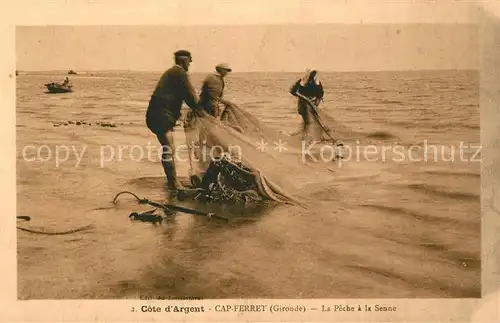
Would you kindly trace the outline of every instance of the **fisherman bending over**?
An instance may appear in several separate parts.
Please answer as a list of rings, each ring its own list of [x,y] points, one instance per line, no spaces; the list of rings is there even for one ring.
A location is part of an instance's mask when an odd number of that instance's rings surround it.
[[[215,66],[216,73],[211,74],[206,77],[203,82],[201,89],[200,100],[200,104],[203,109],[216,118],[217,118],[221,115],[219,103],[226,105],[231,104],[230,102],[223,99],[223,93],[225,85],[224,77],[233,70],[226,64],[222,63]]]
[[[180,50],[174,53],[175,65],[169,69],[161,76],[151,97],[146,115],[146,122],[147,126],[157,137],[163,149],[162,156],[162,164],[167,180],[168,187],[175,190],[181,186],[177,179],[175,167],[174,152],[175,148],[173,138],[173,131],[177,121],[181,115],[181,108],[184,101],[193,111],[201,115],[198,99],[189,77],[188,71],[192,58],[190,52],[185,50]]]

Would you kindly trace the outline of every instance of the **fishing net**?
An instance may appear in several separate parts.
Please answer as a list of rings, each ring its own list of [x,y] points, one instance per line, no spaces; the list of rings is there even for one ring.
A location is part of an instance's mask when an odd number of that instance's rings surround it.
[[[242,174],[246,174],[248,180],[254,183],[252,187],[258,194],[266,199],[307,206],[307,187],[312,185],[318,188],[335,180],[335,165],[333,156],[337,152],[333,137],[325,132],[329,129],[322,124],[325,114],[319,115],[312,112],[312,126],[307,129],[323,141],[331,141],[330,152],[331,159],[315,159],[305,152],[308,146],[300,135],[291,135],[277,131],[269,127],[236,104],[227,105],[219,120],[205,113],[198,115],[189,113],[184,127],[189,154],[190,166],[190,177],[203,178],[214,159],[223,160],[225,165]]]
[[[308,99],[304,104],[306,108],[307,119],[310,121],[308,126],[305,128],[301,124],[298,130],[290,134],[294,139],[292,140],[304,140],[307,142],[315,141],[320,142],[332,142],[336,144],[343,142],[346,138],[351,139],[358,137],[360,134],[351,128],[344,125],[335,120],[330,114],[326,113],[325,109],[321,109]]]

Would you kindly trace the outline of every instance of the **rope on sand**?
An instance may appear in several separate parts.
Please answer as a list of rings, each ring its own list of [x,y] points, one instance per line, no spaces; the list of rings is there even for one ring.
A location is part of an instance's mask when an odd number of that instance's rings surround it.
[[[35,234],[50,235],[63,235],[70,234],[87,230],[94,228],[94,226],[92,225],[89,225],[85,226],[67,231],[53,232],[44,231],[40,231],[24,228],[17,226],[17,229],[27,232]]]
[[[52,232],[43,230],[43,231],[36,230],[25,228],[18,226],[16,226],[16,228],[22,231],[23,231],[35,234],[50,235],[63,235],[70,234],[87,230],[94,228],[94,226],[92,225],[88,225],[74,229],[66,231],[60,231]],[[16,216],[17,219],[26,221],[27,222],[31,220],[31,217],[27,216]]]
[[[141,199],[135,194],[129,191],[121,191],[113,198],[113,203],[116,204],[119,196],[123,194],[127,194],[131,195],[136,198],[139,204],[147,204],[152,206],[161,208],[168,212],[171,211],[177,211],[189,214],[205,216],[209,218],[215,218],[227,221],[228,219],[224,217],[218,216],[213,213],[200,211],[179,206],[170,204],[164,204],[155,202],[145,198]]]

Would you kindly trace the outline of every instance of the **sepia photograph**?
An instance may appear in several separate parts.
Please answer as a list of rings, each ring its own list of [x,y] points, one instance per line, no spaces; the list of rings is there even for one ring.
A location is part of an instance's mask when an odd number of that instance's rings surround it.
[[[21,27],[16,28],[17,74],[16,85],[18,213],[30,217],[18,234],[19,298],[134,298],[140,295],[205,298],[480,297],[480,194],[479,91],[477,29],[474,25],[407,24],[357,25],[309,25],[168,27],[158,26],[65,26]]]
[[[480,300],[485,294],[483,216],[486,200],[498,199],[498,189],[484,196],[485,176],[495,177],[498,160],[498,144],[487,140],[498,136],[500,116],[492,105],[490,117],[481,110],[485,101],[484,80],[492,84],[499,80],[495,67],[484,73],[495,58],[485,62],[485,44],[495,49],[500,25],[485,27],[470,17],[478,14],[476,5],[424,5],[409,14],[411,6],[369,10],[384,16],[400,13],[398,19],[371,22],[361,17],[344,23],[323,19],[335,6],[319,0],[316,12],[304,1],[303,20],[281,19],[265,22],[238,22],[236,13],[220,24],[201,18],[198,23],[103,23],[15,24],[15,69],[11,76],[15,93],[15,235],[17,300],[140,300],[126,312],[155,312],[153,302],[173,300],[192,307],[179,308],[161,303],[158,311],[191,313],[258,312],[379,312],[404,318],[402,307],[395,306],[397,300],[467,299]],[[298,304],[260,305],[259,300],[320,300],[328,301],[304,307]],[[368,8],[353,4],[344,7],[368,13]],[[215,300],[220,305],[202,307],[202,300]],[[444,20],[437,17],[448,10],[453,13]],[[219,301],[238,300],[232,306]],[[334,300],[357,299],[353,303]],[[488,155],[484,148],[497,150]]]

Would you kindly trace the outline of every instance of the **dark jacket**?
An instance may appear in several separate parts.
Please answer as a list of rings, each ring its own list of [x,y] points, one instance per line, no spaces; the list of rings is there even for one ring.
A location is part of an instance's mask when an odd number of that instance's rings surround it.
[[[204,81],[201,89],[200,98],[200,106],[206,111],[214,117],[218,117],[220,113],[219,106],[218,98],[222,98],[225,85],[224,80],[219,74],[211,74],[206,77]]]
[[[318,84],[311,82],[303,86],[300,83],[300,78],[292,87],[289,92],[296,97],[298,92],[299,93],[315,102],[319,102],[322,98],[323,100],[324,92],[321,82]],[[302,118],[307,118],[307,103],[303,99],[299,97],[298,104],[298,113],[304,117]]]
[[[313,82],[311,82],[303,86],[300,83],[301,80],[299,78],[290,90],[290,93],[295,96],[297,96],[297,92],[298,92],[304,96],[305,96],[314,101],[317,100],[322,99],[324,95],[324,91],[321,82],[319,82],[319,85]]]
[[[159,80],[153,93],[150,100],[146,115],[146,124],[151,131],[156,134],[163,134],[168,130],[172,130],[176,122],[181,117],[181,108],[184,101],[192,110],[198,108],[198,99],[189,77],[187,71],[177,65],[175,65],[163,73]]]

